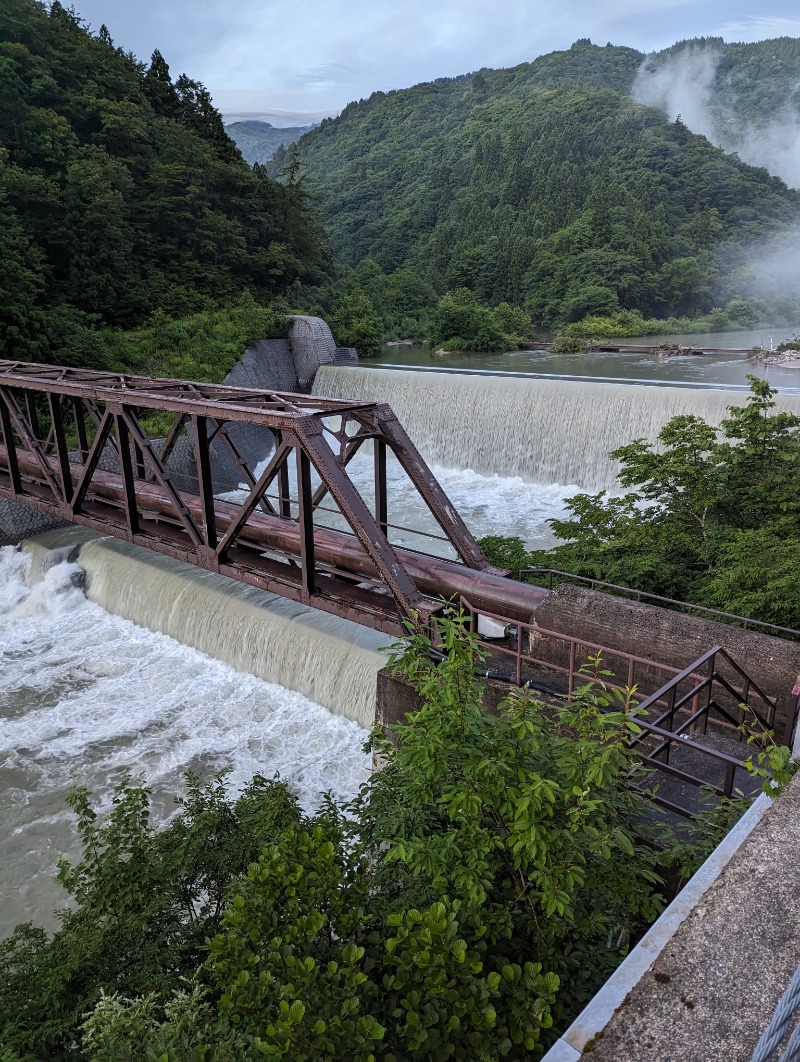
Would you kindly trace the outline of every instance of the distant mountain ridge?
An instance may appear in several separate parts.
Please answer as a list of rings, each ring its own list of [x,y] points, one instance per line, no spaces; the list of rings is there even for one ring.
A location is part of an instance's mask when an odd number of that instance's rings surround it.
[[[595,313],[635,310],[654,316],[704,311],[754,289],[747,263],[748,249],[756,242],[800,222],[800,195],[762,168],[753,168],[691,131],[686,117],[668,114],[670,108],[632,98],[648,65],[667,66],[674,52],[689,58],[695,52],[714,56],[701,80],[710,99],[724,100],[729,125],[770,121],[776,98],[784,99],[790,115],[800,77],[800,41],[783,40],[743,46],[690,40],[651,58],[633,49],[580,40],[569,49],[511,68],[423,84],[352,103],[298,141],[298,150],[309,190],[319,197],[324,220],[340,258],[351,266],[371,257],[385,272],[407,266],[441,291],[466,286],[492,305],[504,300],[527,306],[535,320],[554,325]],[[285,151],[278,149],[269,171],[278,172],[285,162]]]
[[[268,122],[259,120],[247,120],[225,124],[225,131],[236,144],[245,160],[251,165],[258,163],[263,165],[270,161],[279,147],[287,148],[307,132],[315,128],[315,124],[281,128],[277,128]]]

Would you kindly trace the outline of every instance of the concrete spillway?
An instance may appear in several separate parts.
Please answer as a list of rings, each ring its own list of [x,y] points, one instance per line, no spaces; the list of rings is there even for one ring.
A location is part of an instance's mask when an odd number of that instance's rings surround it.
[[[47,532],[24,545],[34,558],[34,576],[68,557],[85,570],[87,596],[107,611],[212,656],[241,671],[295,691],[336,713],[369,728],[374,718],[376,673],[387,661],[380,649],[391,639],[368,628],[138,547],[76,528]]]

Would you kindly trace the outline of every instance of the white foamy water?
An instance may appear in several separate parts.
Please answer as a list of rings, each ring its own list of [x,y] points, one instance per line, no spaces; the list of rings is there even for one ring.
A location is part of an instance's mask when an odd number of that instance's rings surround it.
[[[469,468],[485,477],[514,475],[531,484],[579,484],[582,490],[615,489],[618,464],[608,457],[609,452],[639,437],[654,442],[662,426],[676,414],[693,414],[718,425],[732,404],[743,404],[748,397],[745,392],[536,378],[523,378],[327,365],[320,368],[314,383],[314,394],[354,401],[387,401],[426,461],[434,467]],[[776,408],[800,413],[800,396],[782,394],[776,398]]]
[[[0,832],[3,857],[0,861],[0,936],[22,919],[52,925],[52,912],[66,897],[51,880],[59,854],[75,855],[72,816],[63,802],[72,784],[87,785],[107,809],[114,786],[127,775],[142,775],[153,789],[156,811],[163,819],[174,809],[173,795],[181,791],[182,773],[189,767],[207,776],[231,764],[231,786],[238,790],[256,773],[284,778],[309,810],[325,789],[344,800],[352,798],[369,773],[369,758],[362,750],[367,732],[355,722],[333,714],[302,695],[242,673],[228,665],[105,611],[71,583],[78,566],[61,562],[48,570],[32,589],[26,583],[31,557],[8,546],[0,550]]]
[[[520,537],[530,548],[546,548],[557,541],[549,526],[549,520],[565,515],[565,500],[582,490],[576,485],[544,484],[527,481],[517,475],[481,474],[469,468],[461,469],[432,464],[431,471],[476,539],[489,535],[512,535]],[[426,537],[430,535],[442,536],[443,532],[392,453],[387,454],[387,486],[389,524],[389,539],[392,544],[450,558],[456,556],[447,542]],[[374,512],[374,467],[371,443],[365,443],[347,467],[347,472],[370,510]],[[341,513],[319,509],[315,517],[315,524],[348,531],[347,523]],[[242,489],[218,495],[222,499],[241,503],[247,498],[247,490],[242,484]],[[296,477],[294,468],[289,466],[290,489],[295,490]],[[254,471],[257,480],[267,463],[265,459]],[[312,486],[315,490],[320,481],[312,469]],[[334,504],[329,497],[322,504],[333,508]]]
[[[578,486],[546,485],[528,482],[517,476],[478,473],[469,468],[462,469],[433,465],[430,469],[475,538],[491,535],[517,535],[531,548],[544,548],[554,543],[555,539],[549,527],[548,520],[564,515],[564,501],[579,491]],[[389,498],[389,521],[410,530],[392,530],[390,540],[395,544],[448,556],[452,554],[444,544],[422,538],[416,531],[438,534],[442,533],[433,517],[415,493],[399,463],[390,454],[387,459],[387,490]],[[369,505],[375,504],[372,456],[366,446],[348,466],[350,476]]]

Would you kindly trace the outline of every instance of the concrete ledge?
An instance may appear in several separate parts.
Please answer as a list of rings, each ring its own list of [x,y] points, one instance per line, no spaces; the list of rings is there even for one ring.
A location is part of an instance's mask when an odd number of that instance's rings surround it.
[[[796,867],[800,858],[800,774],[776,802],[762,794],[547,1055],[544,1062],[573,1062],[585,1056],[596,1062],[707,1062],[719,1059],[728,1062],[746,1062],[800,959],[800,892],[796,885]]]

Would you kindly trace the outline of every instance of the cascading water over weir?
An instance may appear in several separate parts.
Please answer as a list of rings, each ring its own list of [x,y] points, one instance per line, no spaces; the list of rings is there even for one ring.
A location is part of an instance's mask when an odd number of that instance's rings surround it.
[[[615,490],[618,465],[608,457],[610,451],[639,437],[654,443],[660,429],[672,416],[690,413],[718,425],[730,405],[745,403],[747,393],[718,389],[600,383],[577,379],[561,380],[372,368],[323,366],[316,375],[314,393],[354,401],[386,402],[391,406],[426,461],[438,467],[469,469],[482,475],[512,476],[542,484],[576,485],[586,490]],[[776,408],[800,413],[800,396],[777,396]]]

